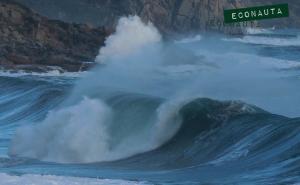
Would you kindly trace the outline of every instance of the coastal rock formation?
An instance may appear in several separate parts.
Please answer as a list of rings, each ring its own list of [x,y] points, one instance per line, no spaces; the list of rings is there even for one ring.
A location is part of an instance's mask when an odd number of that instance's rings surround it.
[[[163,33],[168,35],[181,33],[213,31],[231,33],[239,33],[244,26],[249,26],[248,24],[244,25],[228,26],[223,25],[223,9],[240,8],[251,6],[258,6],[282,3],[288,3],[290,8],[290,18],[268,20],[264,21],[258,21],[259,25],[263,27],[277,27],[282,28],[287,27],[300,28],[300,1],[298,0],[235,0],[120,0],[45,0],[41,1],[31,0],[16,0],[19,2],[26,5],[31,8],[40,13],[51,18],[62,20],[69,22],[88,23],[98,26],[107,26],[114,27],[119,17],[126,15],[139,15],[145,21],[151,20],[157,28]],[[257,23],[256,24],[249,24],[256,27]]]
[[[58,67],[71,71],[85,70],[89,66],[97,54],[100,47],[104,45],[105,37],[109,35],[114,29],[120,17],[130,15],[139,15],[145,22],[150,21],[156,26],[163,35],[167,37],[177,36],[202,32],[220,32],[234,34],[242,34],[244,26],[255,26],[283,28],[287,27],[296,28],[300,26],[300,0],[289,0],[290,14],[290,18],[285,18],[268,20],[264,20],[247,24],[238,23],[234,25],[223,25],[223,10],[228,9],[271,4],[286,3],[282,0],[173,0],[61,0],[45,0],[41,1],[31,0],[13,0],[19,3],[15,3],[10,0],[0,0],[0,68],[21,68],[25,70],[31,70],[42,71],[54,67]]]
[[[289,6],[289,17],[285,18],[275,19],[271,19],[258,21],[258,26],[262,27],[271,28],[269,27],[280,28],[300,28],[300,1],[298,0],[248,0],[248,1],[244,3],[248,6],[270,5],[275,4],[288,4]]]
[[[20,69],[34,71],[41,71],[46,70],[55,66],[68,71],[77,71],[85,68],[89,66],[89,61],[93,61],[98,52],[99,47],[103,45],[105,37],[108,35],[107,31],[103,28],[94,28],[90,26],[81,24],[70,24],[59,21],[50,20],[35,13],[23,6],[7,0],[0,0],[0,64],[1,68],[12,69]]]
[[[149,20],[155,24],[163,33],[183,33],[212,31],[230,33],[240,33],[242,26],[226,26],[223,24],[224,20],[223,15],[223,9],[240,7],[243,4],[238,1],[230,1],[232,2],[221,0],[176,0],[178,1],[171,0],[167,1],[159,0],[145,0],[140,15],[145,21]]]
[[[138,15],[145,21],[151,21],[159,30],[162,34],[170,36],[171,35],[192,33],[201,31],[202,32],[208,31],[227,32],[232,33],[241,32],[241,26],[223,26],[223,9],[242,7],[245,3],[241,0],[121,0],[123,1],[115,0],[46,0],[42,1],[30,0],[16,0],[19,2],[24,4],[38,12],[51,18],[63,20],[68,22],[89,23],[98,26],[103,26],[114,27],[117,21],[121,16],[134,15]]]

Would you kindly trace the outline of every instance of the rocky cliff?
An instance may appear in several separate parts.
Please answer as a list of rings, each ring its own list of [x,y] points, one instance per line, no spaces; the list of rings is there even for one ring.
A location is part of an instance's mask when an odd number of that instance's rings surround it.
[[[138,15],[145,21],[151,21],[162,33],[167,35],[193,32],[206,31],[237,32],[241,32],[240,27],[223,27],[223,9],[232,8],[243,7],[243,0],[45,0],[41,1],[31,0],[18,0],[18,1],[51,18],[63,20],[69,22],[89,23],[94,25],[114,27],[119,17],[129,15]]]
[[[41,1],[31,0],[16,0],[49,17],[70,22],[88,23],[99,26],[109,26],[113,27],[120,16],[132,14],[138,14],[144,21],[151,20],[160,31],[166,34],[211,31],[217,31],[233,33],[241,31],[240,26],[223,26],[223,9],[234,8],[238,8],[250,6],[257,6],[269,4],[284,3],[289,3],[290,7],[290,18],[269,20],[265,21],[259,21],[260,25],[266,27],[274,26],[279,27],[300,27],[300,0],[213,0],[45,0]]]
[[[53,66],[58,66],[69,71],[77,71],[85,68],[89,65],[85,61],[93,61],[98,52],[99,47],[104,44],[104,40],[107,35],[108,34],[104,28],[93,28],[89,26],[80,24],[70,24],[59,21],[48,20],[48,19],[37,14],[25,7],[7,0],[0,0],[0,67],[13,69],[36,70],[42,71]]]
[[[284,3],[289,5],[289,12],[290,14],[288,18],[272,19],[266,20],[262,20],[258,22],[258,25],[262,27],[266,27],[285,28],[300,28],[300,1],[298,0],[247,0],[246,2],[245,0],[245,5],[250,6],[265,5],[280,4]]]

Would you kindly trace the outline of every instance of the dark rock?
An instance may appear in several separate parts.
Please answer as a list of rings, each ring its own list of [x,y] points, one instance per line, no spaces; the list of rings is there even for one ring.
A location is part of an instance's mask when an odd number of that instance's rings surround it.
[[[231,33],[241,33],[241,29],[243,25],[238,24],[235,26],[223,26],[223,9],[241,7],[245,5],[244,1],[238,0],[120,0],[49,0],[37,1],[35,0],[16,0],[30,7],[42,14],[52,18],[71,22],[88,23],[99,26],[105,26],[113,28],[121,16],[134,15],[138,15],[145,21],[151,21],[158,28],[160,32],[167,36],[180,34],[184,34],[198,32],[213,31]]]
[[[0,65],[9,67],[17,65],[59,66],[69,71],[77,71],[81,69],[86,69],[92,64],[85,61],[92,61],[98,53],[99,48],[104,45],[104,40],[106,36],[113,32],[115,26],[118,20],[121,16],[132,15],[139,15],[145,22],[150,21],[157,27],[164,36],[176,36],[182,34],[205,32],[220,32],[234,34],[242,34],[244,26],[256,26],[257,24],[263,27],[292,28],[299,28],[300,22],[300,0],[290,0],[287,2],[284,0],[45,0],[41,1],[33,0],[14,0],[21,4],[13,3],[11,0],[0,0]],[[266,4],[289,3],[290,11],[290,17],[286,18],[267,20],[244,24],[228,25],[223,25],[223,10],[226,9],[265,5]],[[26,5],[36,11],[48,18],[39,15],[20,4]],[[87,25],[72,23],[87,23]],[[101,26],[99,29],[92,26]],[[47,20],[50,18],[59,20]],[[65,23],[61,21],[66,21],[71,23]]]
[[[68,71],[75,71],[88,68],[83,66],[87,66],[91,63],[83,64],[86,62],[93,61],[97,54],[100,47],[104,45],[105,36],[109,35],[107,30],[103,28],[94,28],[88,25],[64,23],[63,21],[50,20],[35,13],[23,6],[8,0],[0,0],[0,66],[10,68],[15,65],[23,65],[52,66],[58,66]]]
[[[41,1],[33,0],[17,0],[17,1],[30,7],[42,14],[55,19],[63,20],[69,22],[88,23],[99,26],[107,26],[114,27],[119,17],[126,15],[138,15],[145,20],[151,20],[160,31],[167,34],[210,31],[219,31],[229,33],[240,33],[240,28],[249,25],[223,26],[223,9],[238,8],[253,6],[259,6],[282,3],[288,3],[290,10],[290,18],[285,18],[259,21],[250,26],[255,26],[258,24],[263,27],[270,27],[283,28],[287,27],[292,28],[300,28],[300,0],[212,0],[45,0]]]
[[[289,6],[289,13],[290,13],[289,17],[286,18],[272,19],[258,21],[258,26],[262,27],[266,27],[268,28],[272,27],[280,29],[289,28],[300,28],[300,1],[298,0],[247,0],[246,2],[245,0],[245,5],[250,6],[273,5],[271,4],[288,4]]]

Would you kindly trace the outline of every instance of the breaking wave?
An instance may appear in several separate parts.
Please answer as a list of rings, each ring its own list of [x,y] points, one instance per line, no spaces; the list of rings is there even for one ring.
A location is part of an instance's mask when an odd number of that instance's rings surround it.
[[[4,156],[0,162],[4,172],[37,173],[43,172],[53,174],[98,177],[121,179],[136,179],[153,183],[194,184],[213,182],[217,184],[232,184],[238,182],[263,184],[299,182],[299,177],[294,173],[299,167],[300,121],[298,117],[300,111],[299,78],[285,68],[298,67],[297,61],[289,61],[259,56],[252,46],[223,41],[217,36],[213,38],[203,36],[199,39],[188,39],[183,42],[163,41],[155,27],[150,23],[144,23],[134,15],[120,20],[115,34],[107,38],[105,47],[101,48],[96,59],[98,66],[80,78],[64,76],[40,76],[42,75],[0,76],[0,130],[0,156]],[[11,176],[1,175],[6,180]],[[33,176],[28,179],[37,179]]]

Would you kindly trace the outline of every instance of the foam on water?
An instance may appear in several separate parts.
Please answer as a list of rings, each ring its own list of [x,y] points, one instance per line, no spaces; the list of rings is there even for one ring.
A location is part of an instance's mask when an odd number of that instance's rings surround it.
[[[300,40],[299,36],[295,38],[278,38],[270,37],[252,36],[245,36],[242,38],[238,38],[222,39],[225,41],[229,41],[245,43],[250,44],[268,45],[275,46],[300,46]]]
[[[145,185],[150,183],[142,182],[130,181],[111,179],[94,179],[90,178],[70,177],[59,176],[45,175],[38,175],[30,174],[19,176],[15,176],[2,173],[0,173],[0,185]]]
[[[91,83],[79,82],[77,88],[87,91],[85,94],[74,91],[74,95],[77,96],[76,101],[57,110],[49,112],[45,120],[37,124],[21,128],[16,132],[16,136],[13,140],[10,150],[10,154],[19,156],[63,163],[85,163],[103,161],[110,161],[125,158],[140,153],[151,150],[163,144],[174,135],[179,127],[180,123],[177,113],[178,109],[165,109],[167,105],[163,104],[156,110],[148,110],[154,114],[152,118],[151,125],[138,133],[122,133],[122,129],[118,130],[118,123],[114,122],[115,112],[110,106],[100,99],[93,99],[85,97],[82,100],[82,95],[86,94],[87,96],[97,88],[97,83]],[[123,64],[119,62],[121,57],[122,61],[123,59],[140,56],[138,51],[146,48],[150,45],[155,44],[160,41],[160,36],[157,30],[150,24],[145,24],[136,16],[125,18],[121,18],[117,27],[116,33],[108,38],[105,47],[101,49],[96,61],[107,63],[117,75],[122,74],[123,71],[127,77],[127,70],[131,68],[136,68],[137,72],[141,69],[131,66],[120,70],[116,69],[128,65],[128,63]],[[96,81],[99,77],[98,71],[93,71],[86,79],[93,82],[104,83],[101,81]],[[105,72],[100,69],[102,74],[113,79],[113,74],[108,76]],[[127,124],[133,121],[128,118]],[[144,70],[148,70],[143,66],[139,66]],[[121,138],[114,137],[121,134]],[[86,88],[86,84],[92,85]],[[107,81],[110,85],[114,85]]]
[[[274,33],[273,30],[273,29],[256,28],[252,28],[248,27],[250,28],[246,28],[246,33],[251,35],[252,34],[269,34]]]
[[[29,72],[21,70],[17,71],[5,70],[0,70],[0,76],[9,77],[16,77],[29,76],[33,76],[50,77],[79,77],[88,72],[62,72],[57,70],[53,70],[46,72],[38,73],[40,72]]]
[[[102,161],[110,161],[125,158],[135,154],[145,152],[159,147],[173,136],[179,128],[181,121],[177,111],[181,107],[179,103],[168,103],[164,104],[157,109],[157,117],[152,124],[154,124],[147,130],[140,130],[139,133],[123,133],[117,129],[111,130],[112,127],[120,127],[113,122],[112,117],[114,113],[109,106],[97,99],[84,98],[80,103],[70,107],[64,107],[63,109],[50,112],[44,121],[36,125],[31,125],[22,127],[16,131],[16,136],[12,141],[12,146],[10,149],[10,155],[17,155],[30,158],[37,158],[46,161],[50,161],[64,163],[86,163]],[[119,134],[124,135],[120,141],[115,138]]]
[[[116,33],[107,38],[105,47],[101,48],[96,60],[99,64],[93,71],[77,82],[70,96],[58,109],[50,111],[45,119],[34,124],[28,123],[27,127],[21,128],[17,131],[10,148],[10,155],[64,163],[87,163],[103,161],[111,161],[129,157],[155,149],[164,144],[176,134],[181,125],[181,118],[178,112],[185,102],[196,97],[205,97],[222,100],[240,100],[256,105],[274,113],[278,113],[290,116],[299,116],[299,86],[281,79],[281,74],[274,70],[274,65],[277,61],[270,58],[257,56],[253,51],[248,51],[252,54],[243,54],[238,51],[227,51],[235,43],[228,43],[218,40],[208,41],[204,40],[198,41],[203,46],[189,46],[189,44],[163,42],[157,30],[151,23],[145,24],[136,16],[121,18],[118,24]],[[224,49],[215,46],[227,44]],[[184,41],[185,43],[194,42],[193,39]],[[285,68],[296,63],[292,63],[280,68]]]
[[[188,37],[180,40],[176,40],[175,43],[182,43],[180,44],[184,43],[188,43],[197,42],[201,40],[202,40],[202,36],[200,35],[196,35],[192,37]]]
[[[74,106],[55,111],[50,112],[45,120],[37,126],[30,126],[24,127],[17,132],[17,137],[14,138],[12,147],[10,151],[11,155],[20,154],[24,157],[38,158],[46,161],[67,162],[86,162],[100,161],[104,159],[109,159],[114,157],[109,153],[109,149],[107,144],[109,139],[107,127],[111,118],[111,111],[104,103],[99,100],[95,100],[84,98],[79,104]]]

